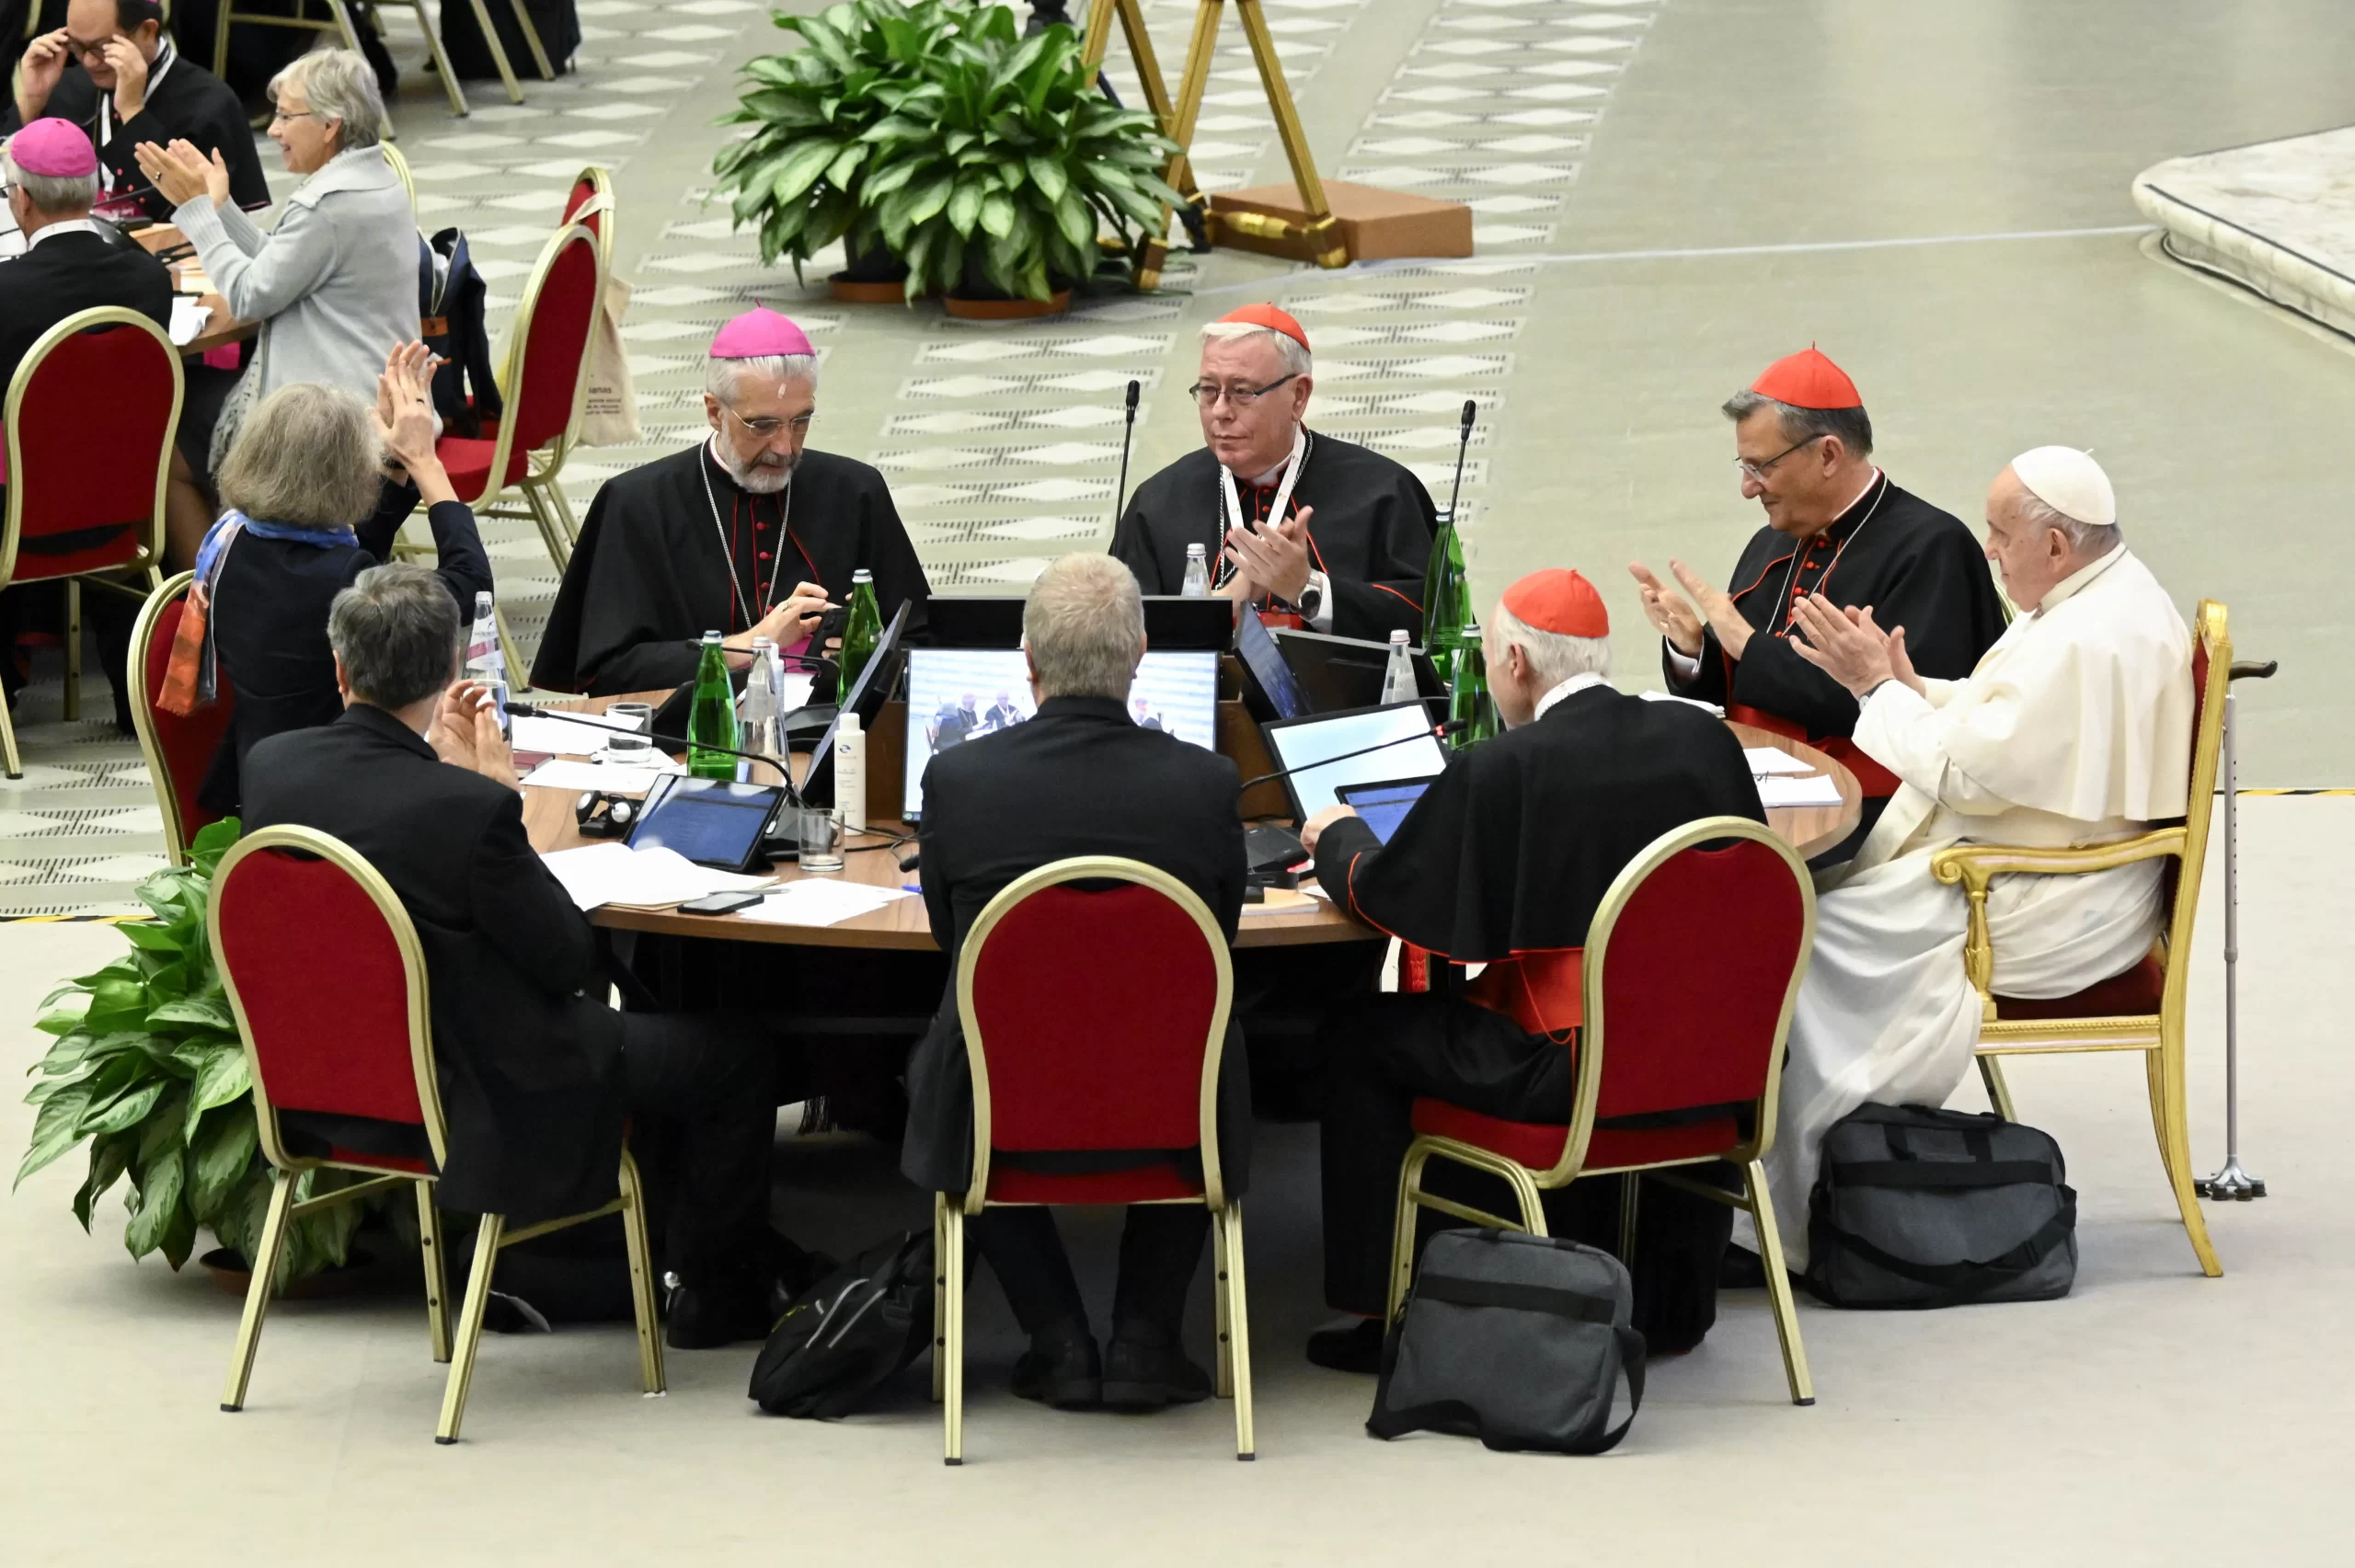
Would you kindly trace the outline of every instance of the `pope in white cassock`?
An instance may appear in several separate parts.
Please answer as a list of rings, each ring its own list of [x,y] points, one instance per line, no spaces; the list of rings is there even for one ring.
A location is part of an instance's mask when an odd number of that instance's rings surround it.
[[[1868,608],[1844,611],[1818,596],[1799,607],[1805,655],[1858,694],[1857,746],[1903,782],[1861,853],[1821,884],[1815,948],[1793,1013],[1774,1146],[1765,1164],[1790,1268],[1806,1266],[1808,1204],[1826,1129],[1865,1103],[1941,1104],[1970,1068],[1982,1013],[1961,961],[1968,921],[1964,890],[1934,879],[1932,854],[1963,841],[2045,848],[2081,847],[2128,838],[2186,810],[2194,707],[2190,633],[2165,591],[2122,542],[2110,481],[2087,453],[2045,446],[2017,456],[1989,490],[1987,552],[2019,614],[1964,681],[1921,679],[1905,655],[1903,627],[1878,628]],[[2135,966],[2151,948],[2165,918],[2163,864],[2155,859],[2086,876],[1998,877],[1987,898],[1997,994],[2033,999],[2064,997]]]

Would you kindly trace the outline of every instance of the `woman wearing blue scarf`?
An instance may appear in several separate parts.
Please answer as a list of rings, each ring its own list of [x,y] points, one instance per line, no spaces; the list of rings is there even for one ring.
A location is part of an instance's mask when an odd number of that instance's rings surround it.
[[[431,356],[420,344],[396,349],[387,361],[373,412],[348,392],[311,383],[286,386],[263,400],[248,418],[217,475],[224,513],[206,535],[195,567],[199,586],[208,591],[207,649],[236,704],[234,720],[200,793],[207,808],[229,814],[239,806],[239,764],[251,747],[270,734],[334,722],[342,707],[326,630],[331,601],[362,571],[388,558],[399,529],[421,500],[427,507],[442,578],[470,624],[477,592],[492,589],[492,574],[470,508],[457,499],[434,450],[434,421],[430,401]]]

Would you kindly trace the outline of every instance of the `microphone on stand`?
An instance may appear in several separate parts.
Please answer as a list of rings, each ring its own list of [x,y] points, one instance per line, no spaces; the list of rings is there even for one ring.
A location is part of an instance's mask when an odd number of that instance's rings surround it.
[[[1125,394],[1125,418],[1120,473],[1112,521],[1117,530],[1124,503],[1126,476],[1134,425],[1139,405],[1141,384],[1138,380],[1132,379],[1128,382]]]
[[[1429,738],[1442,739],[1462,732],[1470,727],[1469,719],[1451,718],[1429,728],[1383,741],[1354,750],[1287,767],[1246,781],[1238,787],[1240,793],[1292,774],[1361,757],[1375,751]]]
[[[1476,401],[1467,398],[1463,406],[1459,436],[1459,452],[1455,467],[1448,513],[1449,523],[1453,527],[1457,521],[1457,509],[1468,442],[1473,430],[1476,414]]]

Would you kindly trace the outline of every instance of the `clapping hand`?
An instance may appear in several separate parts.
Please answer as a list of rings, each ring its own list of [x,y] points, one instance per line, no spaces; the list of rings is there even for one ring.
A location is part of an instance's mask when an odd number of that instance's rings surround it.
[[[1228,530],[1223,553],[1240,577],[1247,577],[1269,593],[1295,604],[1308,586],[1311,574],[1308,529],[1314,508],[1301,507],[1291,518],[1267,524],[1256,532],[1239,525]]]
[[[438,420],[431,404],[431,384],[437,361],[426,345],[415,341],[396,347],[387,356],[385,371],[379,376],[373,419],[378,439],[386,455],[387,471],[416,483],[427,506],[457,498],[437,453]]]
[[[513,788],[522,788],[509,743],[500,729],[496,703],[489,689],[477,681],[461,680],[443,692],[428,738],[442,761],[474,772]]]
[[[185,139],[176,139],[167,146],[143,142],[133,150],[141,169],[167,201],[176,208],[201,196],[209,195],[216,207],[229,203],[229,171],[217,150],[209,158]]]
[[[1885,633],[1874,622],[1871,607],[1838,607],[1819,592],[1796,604],[1795,620],[1806,641],[1792,640],[1793,651],[1847,687],[1860,700],[1881,683],[1894,679],[1922,694],[1925,690],[1905,650],[1902,626]]]
[[[1637,562],[1629,564],[1630,573],[1639,584],[1641,604],[1648,622],[1681,654],[1690,658],[1698,657],[1705,645],[1705,622],[1690,602],[1661,583],[1645,564]]]

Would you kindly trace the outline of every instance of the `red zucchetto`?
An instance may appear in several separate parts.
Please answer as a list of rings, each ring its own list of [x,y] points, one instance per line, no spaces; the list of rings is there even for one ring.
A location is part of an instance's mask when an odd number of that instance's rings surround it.
[[[1600,638],[1609,635],[1608,614],[1600,594],[1583,576],[1575,570],[1549,568],[1529,574],[1508,587],[1501,599],[1502,608],[1524,624],[1536,631],[1586,638]]]
[[[1749,391],[1793,407],[1823,410],[1862,407],[1863,401],[1852,379],[1833,362],[1813,347],[1774,362],[1751,385]]]
[[[1224,323],[1246,324],[1275,331],[1298,342],[1304,349],[1310,349],[1310,345],[1304,328],[1294,317],[1270,303],[1255,303],[1238,309],[1219,319]]]

